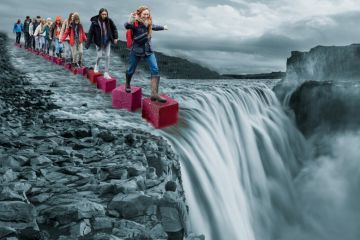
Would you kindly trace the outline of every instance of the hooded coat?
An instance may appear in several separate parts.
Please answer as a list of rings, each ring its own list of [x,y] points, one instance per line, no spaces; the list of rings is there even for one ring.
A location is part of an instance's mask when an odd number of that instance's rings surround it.
[[[102,43],[101,28],[99,24],[99,15],[98,15],[91,18],[91,25],[88,34],[88,39],[85,47],[88,48],[90,47],[91,43],[95,43],[97,47],[101,47]],[[107,35],[108,39],[112,42],[116,39],[118,39],[118,32],[117,28],[111,18],[107,18],[105,21],[105,24],[107,28]]]

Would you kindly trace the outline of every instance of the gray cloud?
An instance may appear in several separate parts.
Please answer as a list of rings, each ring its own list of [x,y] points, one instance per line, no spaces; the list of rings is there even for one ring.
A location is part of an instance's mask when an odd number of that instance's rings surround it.
[[[156,24],[169,24],[170,31],[154,33],[153,43],[156,49],[172,55],[181,56],[210,67],[222,73],[253,73],[257,72],[285,70],[286,59],[292,50],[306,50],[317,45],[340,45],[358,42],[360,34],[356,29],[360,19],[360,5],[354,0],[345,1],[335,0],[320,0],[315,2],[310,0],[293,1],[279,0],[194,0],[172,1],[149,0],[147,1],[129,0],[120,1],[110,0],[103,2],[93,0],[75,1],[71,0],[55,1],[35,0],[29,1],[9,0],[2,1],[0,10],[2,18],[1,31],[11,32],[13,22],[18,18],[24,19],[26,15],[34,16],[39,15],[53,18],[57,15],[66,16],[72,11],[78,11],[81,15],[82,22],[86,29],[89,25],[89,19],[98,12],[99,8],[104,7],[108,8],[111,16],[119,28],[121,39],[125,40],[125,31],[122,26],[127,19],[129,13],[145,2],[152,10],[152,14]]]

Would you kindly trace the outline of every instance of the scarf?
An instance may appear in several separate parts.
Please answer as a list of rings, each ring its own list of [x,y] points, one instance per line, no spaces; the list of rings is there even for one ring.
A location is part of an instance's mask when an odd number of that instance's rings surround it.
[[[106,47],[108,45],[109,41],[109,39],[107,29],[106,21],[101,21],[99,17],[98,21],[99,27],[100,25],[101,33],[101,43],[103,47]]]
[[[74,31],[75,43],[78,44],[79,44],[80,40],[80,28],[79,24],[74,24]]]

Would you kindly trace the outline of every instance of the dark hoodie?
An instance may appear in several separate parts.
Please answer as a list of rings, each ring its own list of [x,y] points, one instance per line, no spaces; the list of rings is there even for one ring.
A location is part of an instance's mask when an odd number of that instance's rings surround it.
[[[101,28],[99,24],[99,15],[98,15],[91,18],[91,25],[88,34],[88,39],[86,43],[85,47],[88,48],[90,47],[91,43],[95,43],[98,47],[105,47],[103,43],[103,39],[107,39],[108,39],[112,42],[116,39],[118,39],[118,32],[116,27],[113,21],[109,18],[105,19],[105,24],[107,28],[105,32],[107,32],[107,36],[104,37],[106,38],[103,38],[101,32],[102,34]]]

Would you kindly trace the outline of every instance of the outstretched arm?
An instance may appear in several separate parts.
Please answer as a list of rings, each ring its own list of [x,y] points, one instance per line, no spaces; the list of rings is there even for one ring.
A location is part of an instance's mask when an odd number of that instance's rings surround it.
[[[167,25],[162,26],[153,24],[152,26],[152,30],[155,31],[157,31],[168,30],[168,29]]]

